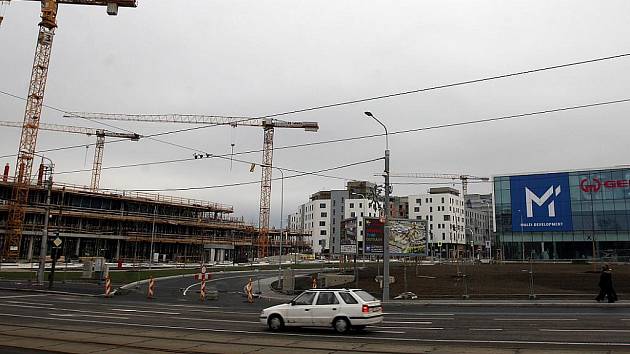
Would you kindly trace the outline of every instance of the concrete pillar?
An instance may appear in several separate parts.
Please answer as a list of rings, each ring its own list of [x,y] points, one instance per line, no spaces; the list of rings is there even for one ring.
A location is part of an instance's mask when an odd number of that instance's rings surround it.
[[[225,260],[225,251],[224,249],[220,249],[219,252],[219,261],[222,262]]]
[[[28,252],[27,258],[29,262],[32,262],[33,253],[34,243],[34,236],[31,236],[29,239]]]
[[[211,248],[210,253],[210,262],[214,262],[215,261],[216,251],[214,248]]]
[[[77,238],[76,241],[75,256],[78,257],[80,256],[80,249],[81,239],[79,238]]]
[[[116,260],[118,260],[120,257],[120,240],[117,240],[116,252],[115,259]]]

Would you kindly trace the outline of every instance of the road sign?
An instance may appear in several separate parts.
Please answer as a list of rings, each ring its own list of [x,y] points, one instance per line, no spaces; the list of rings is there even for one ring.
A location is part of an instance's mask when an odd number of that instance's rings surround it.
[[[486,248],[489,248],[491,245],[491,241],[487,240],[486,239],[485,244]]]
[[[62,245],[62,241],[58,236],[53,242],[54,246],[56,247],[60,247],[61,243]]]

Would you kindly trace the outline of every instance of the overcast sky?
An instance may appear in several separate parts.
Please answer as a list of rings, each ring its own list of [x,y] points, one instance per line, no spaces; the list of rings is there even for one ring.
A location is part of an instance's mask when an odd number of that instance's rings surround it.
[[[118,17],[107,16],[103,7],[60,5],[44,103],[68,111],[146,113],[185,113],[258,116],[601,57],[628,53],[630,1],[607,1],[419,1],[296,1],[139,0],[138,9],[120,9]],[[510,173],[612,166],[627,163],[630,102],[500,122],[390,136],[391,172],[451,173],[490,176]],[[378,133],[383,129],[362,114],[369,109],[393,131],[630,98],[630,57],[606,61],[498,80],[285,116],[284,120],[320,122],[320,130],[316,134],[297,129],[276,129],[275,146],[280,146]],[[260,180],[260,168],[250,174],[248,165],[214,158],[187,162],[103,171],[100,187],[116,189],[153,189],[208,186]],[[7,8],[0,32],[0,90],[26,97],[39,22],[39,3],[14,0]],[[385,139],[377,138],[275,151],[273,165],[303,171],[313,171],[383,156]],[[164,136],[159,139],[216,154],[229,153],[232,142],[236,152],[262,148],[262,129],[251,127],[214,127],[185,133]],[[192,157],[192,151],[149,140],[105,145],[104,166]],[[260,185],[166,193],[234,205],[236,214],[257,225]],[[284,181],[284,210],[286,215],[320,189],[343,189],[345,180],[308,176]],[[92,168],[93,146],[48,153],[58,172]],[[93,137],[40,131],[37,150],[95,142]],[[380,181],[381,161],[326,173],[350,179]],[[0,120],[22,121],[25,102],[0,94]],[[0,156],[16,154],[19,143],[19,128],[0,128]],[[144,135],[187,127],[182,125],[108,122]],[[44,109],[41,122],[103,128],[95,122],[64,119],[59,111]],[[90,172],[57,175],[57,181],[89,186]],[[272,224],[280,224],[280,180],[273,183]],[[424,193],[428,185],[395,185],[394,195]],[[490,184],[472,184],[470,192],[490,193]],[[261,162],[261,153],[237,156],[241,160]],[[0,163],[10,163],[12,173],[16,157],[0,158]],[[395,179],[398,183],[421,181]]]

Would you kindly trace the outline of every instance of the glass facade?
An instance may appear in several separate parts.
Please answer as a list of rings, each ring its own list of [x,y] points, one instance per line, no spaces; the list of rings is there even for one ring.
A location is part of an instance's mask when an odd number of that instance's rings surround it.
[[[494,187],[495,213],[497,240],[504,259],[583,259],[594,257],[615,261],[630,260],[630,168],[617,168],[615,169],[572,171],[571,172],[494,177]]]

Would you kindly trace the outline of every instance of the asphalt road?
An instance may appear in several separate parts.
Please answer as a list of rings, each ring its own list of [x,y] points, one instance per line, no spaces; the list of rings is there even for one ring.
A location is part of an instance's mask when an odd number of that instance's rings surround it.
[[[219,300],[200,302],[197,282],[192,277],[158,281],[155,300],[147,300],[142,285],[137,292],[108,299],[97,297],[83,297],[55,294],[35,294],[0,291],[0,346],[0,352],[12,352],[10,348],[15,347],[57,352],[195,352],[236,353],[257,352],[371,352],[482,353],[507,352],[514,353],[566,351],[595,353],[630,352],[630,308],[593,303],[593,307],[518,307],[506,305],[457,307],[386,304],[384,324],[347,335],[337,335],[330,329],[290,329],[281,333],[270,332],[258,322],[259,310],[282,301],[258,299],[254,304],[248,304],[241,293],[248,276],[269,278],[274,272],[215,274],[209,286],[219,290]]]

